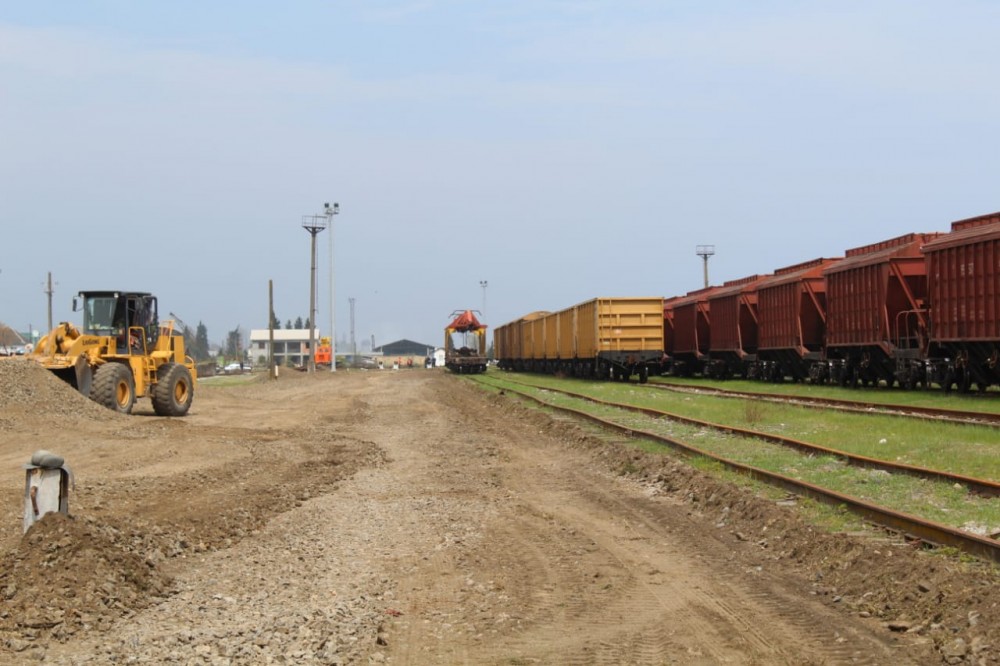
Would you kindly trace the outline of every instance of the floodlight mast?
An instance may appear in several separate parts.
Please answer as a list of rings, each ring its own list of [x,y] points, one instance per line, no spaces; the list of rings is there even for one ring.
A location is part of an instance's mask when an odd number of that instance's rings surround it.
[[[708,288],[709,284],[708,263],[708,259],[715,254],[715,245],[696,245],[696,254],[703,258],[703,271],[704,287]]]
[[[482,315],[485,320],[486,317],[486,292],[488,285],[488,280],[480,280],[479,284],[482,290]]]
[[[316,293],[316,278],[317,272],[316,249],[316,235],[327,228],[328,223],[325,215],[302,215],[302,227],[311,234],[310,300],[308,358],[306,366],[307,372],[314,373],[315,368]]]
[[[331,372],[336,372],[336,342],[335,317],[334,267],[333,216],[339,215],[339,203],[334,202],[332,205],[329,203],[324,203],[324,216],[328,222],[330,230],[329,241],[329,300],[331,339]]]

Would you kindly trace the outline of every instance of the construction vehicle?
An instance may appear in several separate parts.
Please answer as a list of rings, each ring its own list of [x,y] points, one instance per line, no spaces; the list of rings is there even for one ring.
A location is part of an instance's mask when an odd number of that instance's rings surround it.
[[[315,364],[318,366],[330,367],[332,363],[332,338],[327,336],[320,338],[315,353]]]
[[[445,330],[445,366],[453,372],[461,374],[474,374],[486,372],[487,367],[486,344],[486,325],[479,322],[472,310],[452,312],[454,319]]]
[[[28,356],[66,381],[84,395],[117,412],[130,413],[138,397],[150,397],[155,413],[162,416],[184,416],[191,406],[197,375],[193,359],[185,354],[184,339],[180,332],[174,332],[174,320],[158,321],[156,296],[144,292],[88,291],[73,299],[73,312],[83,312],[82,329],[69,322],[62,322],[38,342]]]

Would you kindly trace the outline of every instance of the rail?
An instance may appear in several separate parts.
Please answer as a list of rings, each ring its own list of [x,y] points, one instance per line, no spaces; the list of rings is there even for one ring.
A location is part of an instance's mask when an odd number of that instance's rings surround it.
[[[810,454],[828,455],[843,459],[847,464],[868,469],[877,469],[893,473],[899,473],[929,480],[960,484],[967,487],[969,491],[985,496],[996,497],[1000,496],[1000,482],[972,477],[924,467],[863,456],[770,433],[705,421],[670,412],[623,403],[608,401],[572,391],[533,384],[505,378],[504,381],[520,385],[546,390],[603,405],[657,417],[663,417],[674,421],[711,429],[744,437],[759,439]]]
[[[712,394],[719,397],[746,398],[776,402],[784,402],[812,408],[835,409],[854,412],[895,414],[930,420],[979,425],[1000,429],[1000,414],[994,413],[872,402],[769,393],[761,393],[723,389],[716,387],[702,387],[673,384],[662,382],[653,382],[646,385],[647,388],[684,393]]]
[[[570,414],[632,437],[638,435],[664,444],[683,455],[707,458],[756,480],[833,506],[841,506],[868,521],[899,533],[912,540],[917,540],[929,545],[953,547],[978,557],[1000,563],[1000,543],[993,540],[880,506],[835,491],[746,464],[733,461],[667,436],[620,424],[584,411],[551,403],[527,392],[510,387],[510,383],[519,384],[505,379],[506,384],[500,385],[482,375],[476,381],[494,388],[502,388],[558,412]],[[552,388],[528,384],[520,385],[553,392]]]

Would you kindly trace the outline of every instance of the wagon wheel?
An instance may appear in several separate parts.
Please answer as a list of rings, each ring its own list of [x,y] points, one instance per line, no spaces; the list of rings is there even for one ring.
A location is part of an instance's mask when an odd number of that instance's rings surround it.
[[[972,382],[972,378],[970,373],[966,369],[962,374],[959,380],[959,384],[958,388],[959,392],[964,394],[969,392],[971,388]]]

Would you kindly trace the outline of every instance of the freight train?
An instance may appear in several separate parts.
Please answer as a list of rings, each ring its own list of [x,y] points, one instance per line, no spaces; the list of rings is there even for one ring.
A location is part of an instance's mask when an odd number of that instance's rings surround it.
[[[907,388],[937,386],[964,392],[1000,384],[1000,212],[953,222],[949,233],[914,233],[848,250],[842,257],[821,258],[660,300],[662,307],[661,355],[655,363],[650,360],[646,339],[640,344],[627,339],[617,346],[618,357],[637,358],[638,365],[609,363],[602,355],[607,343],[583,347],[560,331],[571,330],[578,337],[576,320],[567,325],[565,319],[536,326],[533,321],[555,317],[550,313],[534,313],[498,329],[495,346],[501,368],[614,378],[638,371],[642,380],[650,372],[683,376],[740,377],[776,381],[791,380],[845,385],[897,385]],[[553,347],[548,334],[560,340]]]
[[[663,297],[633,297],[629,298],[596,298],[556,312],[535,312],[497,328],[494,333],[494,355],[500,369],[564,374],[569,376],[616,380],[626,380],[635,375],[644,383],[652,372],[659,372],[663,358]]]

